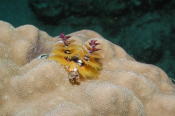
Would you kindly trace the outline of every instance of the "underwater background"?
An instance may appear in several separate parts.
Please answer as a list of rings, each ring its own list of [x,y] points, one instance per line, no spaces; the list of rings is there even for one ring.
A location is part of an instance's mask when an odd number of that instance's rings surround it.
[[[56,36],[63,32],[66,34],[80,30],[84,29],[88,29],[93,30],[99,33],[106,38],[114,43],[119,45],[125,49],[128,53],[138,61],[150,64],[154,64],[162,68],[170,77],[175,79],[175,6],[175,0],[8,0],[0,0],[0,20],[6,21],[10,23],[16,27],[22,25],[27,24],[31,24],[49,33],[49,35]]]

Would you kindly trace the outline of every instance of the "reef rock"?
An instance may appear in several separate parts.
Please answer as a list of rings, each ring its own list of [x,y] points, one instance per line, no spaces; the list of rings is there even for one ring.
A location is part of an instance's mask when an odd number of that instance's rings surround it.
[[[75,17],[75,21],[81,21],[80,18],[83,18],[83,23],[87,23],[86,22],[87,19],[82,17],[90,17],[88,21],[91,20],[96,17],[97,18],[101,17],[98,21],[103,19],[107,17],[117,17],[118,16],[125,15],[127,11],[129,14],[133,12],[144,11],[148,10],[149,9],[159,9],[163,6],[171,1],[172,0],[151,0],[147,1],[139,0],[122,0],[124,1],[118,0],[112,0],[108,1],[98,0],[85,0],[87,1],[81,0],[66,0],[68,1],[62,0],[28,0],[29,6],[39,19],[44,22],[48,24],[59,24],[62,19],[64,20],[68,18],[68,20],[72,22],[73,24],[72,20],[69,20],[69,18],[74,19]],[[112,19],[112,18],[111,19],[109,22],[109,24]],[[86,24],[89,25],[89,23]]]
[[[9,24],[1,21],[0,24],[0,80],[0,115],[3,116],[147,116],[174,116],[175,112],[175,87],[169,79],[165,72],[156,66],[137,62],[124,51],[121,47],[110,42],[105,39],[100,35],[95,32],[88,30],[84,30],[69,34],[75,40],[80,43],[86,43],[92,39],[97,39],[100,43],[101,51],[103,68],[97,80],[85,80],[79,85],[73,85],[69,83],[68,74],[59,63],[47,59],[37,58],[42,54],[49,54],[53,46],[59,39],[50,37],[48,34],[31,25],[26,25],[15,28]]]

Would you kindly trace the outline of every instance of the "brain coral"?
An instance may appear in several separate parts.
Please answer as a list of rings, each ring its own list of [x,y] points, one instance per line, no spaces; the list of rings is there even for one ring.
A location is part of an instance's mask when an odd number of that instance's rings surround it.
[[[6,22],[1,21],[0,24],[0,96],[0,116],[175,116],[175,88],[167,76],[166,73],[156,66],[137,62],[131,57],[120,47],[111,43],[95,32],[88,30],[84,30],[73,33],[70,34],[72,39],[75,39],[78,44],[85,43],[92,39],[98,40],[102,49],[101,51],[103,67],[98,79],[82,81],[80,85],[73,85],[68,82],[68,74],[60,64],[52,60],[37,58],[42,54],[49,54],[57,39],[51,37],[46,33],[31,25],[26,25],[15,28]]]

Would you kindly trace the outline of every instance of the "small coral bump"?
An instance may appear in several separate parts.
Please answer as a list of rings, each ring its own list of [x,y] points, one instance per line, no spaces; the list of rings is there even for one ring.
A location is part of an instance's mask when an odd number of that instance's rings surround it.
[[[89,45],[92,47],[89,49],[89,53],[92,53],[96,51],[101,50],[101,49],[95,47],[98,45],[100,45],[100,43],[95,43],[98,41],[96,40],[91,40],[89,43]]]
[[[67,40],[72,36],[67,36],[63,33],[62,32],[59,36],[59,38],[61,38],[64,43],[65,46],[67,46],[71,43]]]
[[[97,43],[96,44],[97,40],[91,40],[89,43],[89,45],[93,47],[94,46],[96,46],[100,44],[101,43]]]

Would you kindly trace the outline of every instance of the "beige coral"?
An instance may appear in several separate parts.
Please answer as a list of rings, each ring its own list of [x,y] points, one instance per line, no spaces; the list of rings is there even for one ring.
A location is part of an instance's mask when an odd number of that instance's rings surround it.
[[[38,56],[44,53],[49,54],[57,39],[51,37],[46,33],[37,29],[36,27],[30,25],[26,25],[15,28],[6,22],[1,21],[0,24],[0,88],[0,116],[147,116],[175,116],[175,88],[169,79],[165,72],[164,72],[159,68],[153,65],[141,63],[137,62],[131,57],[120,47],[111,43],[95,32],[87,30],[84,30],[70,34],[72,39],[76,39],[77,43],[86,43],[91,39],[96,39],[101,43],[100,47],[102,48],[101,53],[103,57],[103,68],[98,80],[88,80],[83,82],[79,85],[71,85],[68,80],[68,74],[61,65],[53,61],[50,61],[46,59],[39,59]]]

